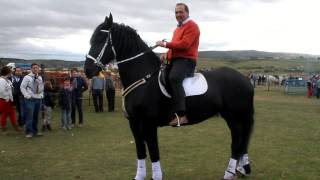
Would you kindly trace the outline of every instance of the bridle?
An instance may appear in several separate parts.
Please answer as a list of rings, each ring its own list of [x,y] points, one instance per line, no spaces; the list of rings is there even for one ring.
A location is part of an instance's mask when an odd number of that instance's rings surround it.
[[[155,45],[140,53],[132,57],[118,61],[117,60],[117,54],[115,50],[114,46],[112,42],[112,38],[111,31],[109,30],[99,30],[102,32],[108,33],[106,40],[97,58],[95,58],[89,54],[86,55],[86,57],[94,61],[95,64],[100,67],[101,67],[103,71],[105,66],[101,61],[101,57],[102,58],[109,43],[110,41],[110,43],[114,57],[114,59],[112,61],[115,63],[113,64],[119,65],[119,64],[133,60],[151,51],[157,47],[159,46],[157,45]]]
[[[102,64],[101,59],[103,56],[107,46],[108,46],[109,42],[110,42],[114,56],[114,61],[116,58],[116,52],[112,43],[112,39],[111,32],[108,30],[101,30],[99,31],[108,33],[107,38],[106,36],[106,40],[97,58],[95,58],[89,54],[86,55],[86,57],[94,61],[94,63],[98,66],[102,68],[103,71],[105,67],[105,66],[106,65]]]
[[[108,33],[106,40],[97,58],[95,58],[89,54],[88,53],[86,57],[94,61],[95,64],[100,67],[104,70],[105,66],[101,61],[101,57],[102,58],[109,43],[110,41],[110,43],[114,57],[114,58],[112,61],[117,65],[133,60],[151,51],[157,47],[159,46],[157,45],[153,46],[142,52],[132,57],[126,59],[120,60],[117,61],[117,54],[115,50],[114,46],[112,42],[112,38],[111,31],[109,30],[99,30],[102,32]],[[142,78],[136,81],[130,85],[126,88],[122,90],[123,102],[124,104],[124,100],[127,95],[132,91],[138,87],[146,83],[148,79],[150,79],[157,71],[154,72],[149,74],[148,74]]]

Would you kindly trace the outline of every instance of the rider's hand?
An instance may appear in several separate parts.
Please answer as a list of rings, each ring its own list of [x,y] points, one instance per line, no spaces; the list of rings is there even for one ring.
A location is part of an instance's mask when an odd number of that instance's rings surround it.
[[[162,47],[166,47],[166,42],[164,41],[158,41],[157,40],[156,45]]]
[[[164,53],[162,54],[161,54],[160,58],[162,65],[167,59],[167,55],[168,54]]]

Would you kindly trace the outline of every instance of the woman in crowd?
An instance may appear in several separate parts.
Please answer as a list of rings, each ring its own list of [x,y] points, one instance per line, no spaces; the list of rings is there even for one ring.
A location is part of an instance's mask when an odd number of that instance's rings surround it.
[[[12,74],[11,68],[5,66],[1,69],[0,84],[0,110],[2,114],[1,115],[1,123],[3,134],[5,135],[7,134],[6,121],[6,120],[9,115],[11,122],[12,126],[14,127],[16,131],[20,131],[20,129],[17,123],[15,111],[13,105],[13,96],[12,91],[13,87],[11,82],[9,79],[9,78]]]

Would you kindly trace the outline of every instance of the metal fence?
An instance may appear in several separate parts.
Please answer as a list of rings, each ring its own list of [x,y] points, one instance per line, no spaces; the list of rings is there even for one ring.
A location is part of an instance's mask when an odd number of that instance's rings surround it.
[[[301,79],[289,79],[285,81],[285,93],[288,94],[306,94],[307,90],[307,82],[305,80]]]

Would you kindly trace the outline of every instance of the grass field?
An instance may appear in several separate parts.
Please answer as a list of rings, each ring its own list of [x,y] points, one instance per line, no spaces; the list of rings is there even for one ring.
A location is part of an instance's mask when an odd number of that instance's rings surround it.
[[[245,74],[252,72],[258,73],[277,74],[289,74],[293,75],[300,74],[306,74],[312,72],[320,72],[320,65],[319,60],[302,60],[298,59],[284,60],[271,59],[267,60],[268,59],[254,60],[223,60],[205,59],[201,59],[196,67],[200,69],[205,69],[209,67],[217,67],[226,66],[234,68]]]
[[[120,98],[118,95],[116,112],[110,113],[106,112],[97,114],[93,112],[93,108],[85,100],[85,126],[81,128],[76,128],[70,131],[59,130],[59,110],[55,108],[53,122],[54,131],[45,133],[43,137],[26,139],[23,134],[14,132],[11,127],[8,136],[0,135],[0,180],[70,180],[74,179],[93,180],[126,180],[134,177],[136,160],[134,144],[128,124],[123,115],[120,106]],[[304,96],[285,95],[282,89],[272,88],[270,92],[264,87],[257,87],[255,98],[255,127],[249,151],[252,167],[252,176],[246,179],[271,180],[285,179],[290,180],[316,180],[320,179],[319,169],[320,165],[320,100],[308,99]],[[165,179],[174,180],[216,180],[222,177],[230,156],[230,133],[224,121],[220,118],[213,118],[200,124],[181,128],[164,127],[159,129],[159,138],[161,157],[161,163]],[[148,160],[148,176],[150,179],[150,164]]]

